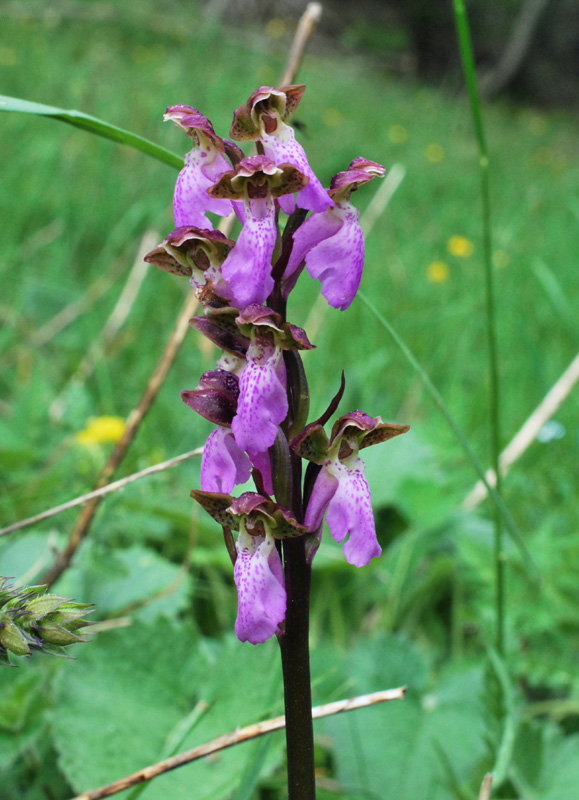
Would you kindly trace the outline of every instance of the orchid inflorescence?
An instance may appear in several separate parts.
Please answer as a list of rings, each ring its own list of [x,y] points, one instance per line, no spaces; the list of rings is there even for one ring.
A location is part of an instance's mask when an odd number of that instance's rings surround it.
[[[289,122],[306,88],[300,84],[281,88],[261,87],[235,112],[230,137],[239,142],[254,142],[257,153],[246,157],[237,144],[217,136],[211,123],[195,107],[171,106],[164,117],[183,129],[193,144],[177,180],[174,196],[175,229],[145,260],[173,274],[189,277],[204,312],[189,323],[223,351],[215,369],[204,373],[196,390],[181,392],[185,403],[217,426],[206,441],[201,466],[201,489],[190,494],[221,524],[233,563],[238,596],[237,637],[256,644],[284,631],[287,597],[281,556],[283,540],[303,536],[309,564],[319,547],[324,515],[333,537],[344,544],[345,560],[359,568],[380,554],[360,450],[408,431],[408,426],[385,423],[358,410],[338,418],[328,439],[324,427],[336,409],[344,391],[344,380],[324,415],[308,425],[309,391],[299,351],[313,348],[304,330],[286,321],[288,297],[304,269],[321,282],[321,292],[331,307],[346,310],[357,293],[363,269],[364,243],[358,212],[349,198],[358,187],[386,172],[380,164],[358,157],[324,189],[313,172]],[[213,227],[207,212],[225,217],[234,212],[242,226],[235,243]],[[252,478],[257,489],[233,498],[232,491]],[[279,231],[281,214],[288,216],[283,232]],[[302,482],[302,458],[309,463]],[[235,544],[231,530],[239,532]]]

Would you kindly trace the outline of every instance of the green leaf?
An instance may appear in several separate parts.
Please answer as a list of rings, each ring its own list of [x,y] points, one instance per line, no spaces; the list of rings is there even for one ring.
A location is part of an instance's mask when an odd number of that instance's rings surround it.
[[[67,110],[17,98],[0,95],[0,111],[11,111],[55,118],[94,134],[134,148],[162,162],[179,169],[183,168],[183,158],[160,146],[138,135],[92,116],[76,110]]]
[[[201,700],[211,708],[197,723],[182,743],[184,751],[270,714],[267,698],[269,680],[263,680],[277,669],[278,655],[275,642],[256,648],[233,641],[210,645],[194,636],[191,630],[159,620],[153,626],[136,623],[130,628],[103,633],[60,673],[55,692],[54,735],[62,769],[76,792],[85,791],[110,782],[162,758],[170,736]],[[241,745],[161,776],[150,783],[144,793],[145,800],[191,800],[219,800],[226,798],[238,784],[246,764],[248,745]],[[281,757],[283,734],[276,734],[267,761],[269,768]]]
[[[83,570],[68,573],[59,585],[59,591],[76,599],[89,600],[96,608],[98,614],[107,616],[130,613],[134,617],[151,622],[161,614],[173,618],[187,605],[192,579],[177,565],[165,559],[154,550],[136,545],[104,554],[98,552],[98,548],[88,543],[81,555]]]
[[[43,663],[24,660],[19,662],[19,669],[0,669],[0,770],[4,771],[14,762],[22,751],[29,748],[46,726],[45,714],[48,704],[47,678],[52,668]],[[4,776],[0,773],[0,786],[3,786]]]
[[[511,778],[519,790],[519,795],[542,800],[575,800],[579,783],[579,734],[565,737],[560,728],[551,724],[542,724],[534,720],[522,726],[515,746],[514,765]]]
[[[348,695],[360,694],[407,684],[409,688],[406,699],[337,716],[316,724],[334,741],[334,753],[338,779],[346,792],[365,798],[383,798],[386,785],[390,797],[418,800],[449,800],[453,797],[446,785],[446,776],[436,745],[442,745],[453,766],[455,774],[465,781],[483,750],[481,717],[478,699],[481,683],[481,670],[470,668],[452,671],[432,687],[428,685],[426,664],[417,647],[403,638],[383,636],[372,640],[361,640],[344,665],[350,684]]]

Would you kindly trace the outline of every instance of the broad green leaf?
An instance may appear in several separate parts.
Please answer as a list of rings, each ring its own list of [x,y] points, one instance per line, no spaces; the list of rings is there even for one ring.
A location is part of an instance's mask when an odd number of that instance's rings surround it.
[[[522,725],[515,747],[514,764],[511,777],[521,794],[542,800],[576,800],[579,783],[579,735],[565,736],[559,727],[549,723],[543,725],[536,719]]]
[[[55,692],[54,734],[62,768],[76,792],[85,791],[110,782],[162,758],[169,738],[200,701],[211,706],[182,743],[185,750],[280,711],[268,707],[269,685],[278,660],[275,643],[256,648],[233,641],[209,644],[198,638],[188,628],[159,620],[155,625],[148,626],[138,623],[129,628],[101,634],[90,646],[77,649],[78,661],[69,663],[60,673]],[[226,798],[239,783],[247,760],[247,745],[241,745],[173,771],[152,781],[143,793],[144,800],[218,800]],[[275,733],[266,766],[270,769],[280,757],[284,736]]]
[[[446,787],[446,778],[436,746],[442,747],[458,775],[465,780],[482,751],[482,727],[478,698],[481,685],[481,674],[479,669],[453,673],[432,687],[428,686],[426,664],[416,646],[401,638],[393,636],[359,642],[344,665],[352,686],[347,694],[366,693],[405,684],[409,686],[406,699],[338,716],[318,723],[320,729],[333,739],[338,782],[352,795],[367,798],[383,798],[386,785],[389,797],[419,800],[449,800],[452,796]]]
[[[179,566],[165,559],[152,549],[136,545],[129,548],[103,552],[89,542],[82,551],[80,564],[84,569],[67,572],[59,585],[59,590],[64,594],[95,605],[99,614],[107,616],[126,613],[143,620],[153,621],[160,615],[174,617],[186,606],[190,590],[191,578]]]
[[[183,167],[183,158],[160,146],[138,135],[92,116],[76,110],[67,110],[17,98],[0,95],[0,111],[10,111],[54,118],[97,135],[134,148],[152,157],[178,169]]]
[[[31,746],[38,738],[47,725],[45,715],[48,705],[46,686],[48,671],[45,664],[30,660],[12,659],[19,662],[19,669],[0,668],[0,788],[3,784],[3,773],[21,753]]]

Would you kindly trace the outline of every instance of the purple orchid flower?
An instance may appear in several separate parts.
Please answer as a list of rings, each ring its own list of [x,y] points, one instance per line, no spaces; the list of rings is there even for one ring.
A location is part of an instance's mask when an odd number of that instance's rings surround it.
[[[373,418],[361,411],[355,411],[342,417],[335,422],[329,442],[320,423],[311,424],[295,441],[292,446],[298,454],[321,466],[312,490],[305,516],[305,525],[313,532],[319,530],[326,512],[326,521],[334,539],[340,543],[348,537],[343,550],[346,561],[357,567],[367,565],[371,559],[380,555],[381,549],[377,540],[369,488],[364,475],[364,464],[358,454],[361,448],[384,441],[406,432],[409,427],[384,423],[379,417]],[[311,557],[316,552],[312,548]]]
[[[364,262],[364,238],[359,222],[359,212],[349,201],[350,193],[376,176],[383,176],[386,169],[377,163],[358,158],[351,163],[347,171],[338,173],[332,180],[329,192],[335,205],[321,213],[310,216],[294,234],[293,248],[284,277],[286,281],[286,295],[293,287],[299,275],[299,268],[304,260],[310,276],[321,281],[323,295],[332,307],[344,310],[350,305],[359,288]]]
[[[175,227],[192,226],[203,229],[212,229],[212,224],[206,216],[206,212],[211,212],[221,216],[228,216],[234,209],[229,201],[210,197],[207,191],[231,165],[225,156],[226,151],[236,146],[217,136],[211,123],[195,108],[184,105],[177,105],[168,108],[164,116],[164,120],[171,120],[185,131],[192,140],[194,145],[192,150],[185,156],[185,165],[179,174],[175,188],[173,204]]]
[[[275,198],[295,191],[306,185],[308,180],[296,167],[290,164],[275,165],[268,157],[258,155],[242,159],[233,170],[226,171],[209,191],[211,197],[232,200],[243,200],[243,227],[234,247],[222,266],[222,277],[228,282],[234,303],[241,308],[253,303],[264,303],[273,288],[274,281],[271,275],[273,254],[277,238]]]
[[[264,536],[252,536],[246,533],[242,522],[236,546],[238,556],[234,568],[234,579],[238,594],[238,612],[235,624],[235,633],[240,641],[254,644],[263,643],[277,632],[285,617],[287,599],[281,562],[272,534],[267,531]]]
[[[181,276],[188,276],[198,298],[202,304],[222,304],[229,296],[229,290],[221,275],[221,265],[234,245],[234,241],[228,239],[219,231],[202,229],[192,226],[185,226],[174,229],[160,245],[145,256],[144,260],[170,273]]]
[[[221,427],[216,429],[210,434],[204,447],[200,475],[202,490],[215,492],[230,493],[235,486],[248,482],[251,472],[251,464],[246,454],[239,448],[231,431]]]
[[[253,458],[256,454],[263,453],[274,443],[278,432],[278,427],[286,417],[288,410],[286,387],[286,371],[282,356],[283,349],[313,349],[304,331],[287,323],[282,324],[280,315],[263,306],[254,304],[245,308],[237,319],[241,332],[250,337],[250,343],[247,353],[247,363],[240,376],[239,383],[240,392],[237,411],[231,425],[237,444]]]
[[[292,513],[271,500],[255,492],[246,492],[236,499],[225,494],[193,490],[191,494],[214,519],[225,529],[233,528],[239,531],[236,547],[237,555],[234,566],[234,577],[238,595],[238,612],[235,627],[236,634],[240,640],[256,644],[264,642],[273,635],[281,632],[286,610],[286,592],[282,566],[276,540],[308,534],[306,527],[299,524]]]
[[[306,87],[302,85],[290,85],[277,90],[271,87],[262,87],[252,94],[245,105],[240,107],[235,113],[230,134],[233,139],[241,141],[261,141],[265,155],[277,165],[291,163],[309,178],[309,183],[298,192],[297,204],[301,208],[321,212],[333,203],[309,165],[304,149],[296,140],[293,129],[287,124],[298,105]],[[295,202],[292,196],[280,198],[280,205],[285,213],[292,214],[295,208]]]

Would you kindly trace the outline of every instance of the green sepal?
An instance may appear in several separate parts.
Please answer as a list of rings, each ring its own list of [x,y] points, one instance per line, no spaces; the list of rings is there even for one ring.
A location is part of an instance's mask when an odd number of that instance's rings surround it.
[[[309,461],[319,465],[323,464],[328,455],[329,448],[330,444],[326,432],[321,424],[315,422],[306,427],[303,432],[294,439],[291,444],[292,450],[301,457]]]
[[[54,626],[44,626],[37,628],[37,633],[43,644],[46,643],[53,645],[63,646],[86,641],[84,638],[72,632],[61,626],[56,625]]]
[[[53,612],[68,601],[67,599],[61,596],[51,594],[37,597],[26,603],[26,611],[36,620],[41,618]]]
[[[239,530],[239,523],[227,512],[233,502],[233,498],[229,495],[213,492],[206,492],[199,490],[191,490],[190,496],[194,499],[222,526]]]
[[[72,657],[66,650],[63,646],[52,644],[47,642],[42,644],[39,648],[44,654],[60,657],[71,659]]]
[[[20,656],[29,655],[31,651],[26,641],[24,636],[18,628],[10,619],[6,614],[0,624],[0,645],[8,651]]]

